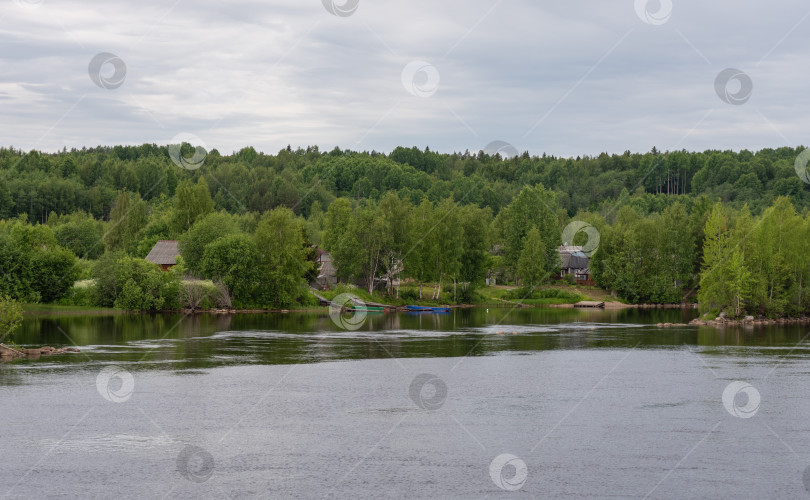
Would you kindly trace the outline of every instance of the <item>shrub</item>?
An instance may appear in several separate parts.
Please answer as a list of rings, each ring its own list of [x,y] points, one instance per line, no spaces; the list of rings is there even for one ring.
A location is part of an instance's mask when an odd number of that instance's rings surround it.
[[[94,307],[96,298],[95,283],[91,280],[76,281],[72,287],[65,296],[58,301],[59,305]]]
[[[6,295],[0,295],[0,341],[10,338],[14,331],[20,324],[22,320],[22,307],[20,303]]]
[[[105,254],[96,265],[93,271],[95,283],[95,303],[100,306],[113,307],[135,311],[150,311],[176,309],[179,305],[180,284],[178,274],[163,271],[156,265],[143,259],[132,258],[121,254]]]
[[[205,309],[206,302],[209,304],[208,309],[213,301],[209,298],[214,296],[217,292],[217,288],[211,281],[195,280],[184,280],[182,283],[180,298],[180,303],[181,307],[193,310],[201,309]]]
[[[227,286],[220,280],[214,282],[215,291],[212,296],[215,305],[220,308],[228,309],[232,308],[232,298],[229,291]]]

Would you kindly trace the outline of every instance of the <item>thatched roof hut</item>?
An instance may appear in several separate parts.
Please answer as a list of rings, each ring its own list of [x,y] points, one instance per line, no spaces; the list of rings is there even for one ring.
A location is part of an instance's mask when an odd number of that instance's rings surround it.
[[[153,247],[145,259],[159,265],[163,270],[167,270],[176,265],[176,257],[179,255],[178,240],[159,240]]]

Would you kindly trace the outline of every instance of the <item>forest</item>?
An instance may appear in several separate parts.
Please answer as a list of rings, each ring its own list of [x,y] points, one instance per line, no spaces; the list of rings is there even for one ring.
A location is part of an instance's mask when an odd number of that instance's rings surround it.
[[[145,144],[42,153],[0,148],[0,294],[19,301],[114,307],[130,310],[162,310],[192,307],[283,308],[313,304],[308,284],[314,277],[317,247],[331,253],[340,280],[371,290],[381,282],[406,281],[419,289],[419,299],[472,304],[488,276],[520,287],[527,294],[550,281],[559,267],[557,246],[583,242],[583,233],[573,243],[560,240],[563,229],[572,221],[585,221],[599,231],[600,243],[589,264],[595,284],[632,303],[699,302],[701,309],[714,314],[782,316],[806,314],[810,264],[800,248],[810,233],[810,192],[793,167],[803,148],[766,149],[759,151],[651,152],[569,158],[525,154],[510,158],[470,152],[446,154],[415,148],[396,148],[389,154],[335,150],[325,153],[315,147],[265,154],[248,147],[229,155],[208,151],[201,166],[174,161],[170,147]],[[180,241],[181,262],[167,273],[143,259],[156,242],[166,239]],[[187,143],[176,147],[185,158],[200,151]]]

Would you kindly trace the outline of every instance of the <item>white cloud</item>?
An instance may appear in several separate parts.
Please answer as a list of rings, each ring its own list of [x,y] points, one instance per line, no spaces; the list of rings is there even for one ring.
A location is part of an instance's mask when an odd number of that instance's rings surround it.
[[[224,153],[249,145],[272,153],[288,144],[388,151],[398,145],[416,145],[442,151],[476,150],[499,138],[535,154],[573,155],[658,149],[759,148],[804,143],[808,120],[799,112],[809,104],[802,69],[807,67],[807,6],[796,0],[773,5],[718,1],[707,4],[675,2],[670,21],[655,27],[638,19],[632,1],[538,3],[527,0],[450,2],[361,0],[358,10],[349,17],[332,16],[318,0],[215,2],[94,2],[45,0],[38,9],[24,9],[9,1],[0,18],[0,61],[5,69],[0,77],[3,144],[48,150],[104,144],[165,143],[180,132],[192,133]],[[750,75],[755,85],[752,99],[743,106],[723,104],[714,92],[714,77],[726,67],[736,67]],[[99,52],[112,52],[127,62],[126,82],[117,90],[100,89],[88,78],[88,62]],[[402,68],[415,59],[435,65],[441,77],[438,91],[428,99],[411,96],[401,84]]]

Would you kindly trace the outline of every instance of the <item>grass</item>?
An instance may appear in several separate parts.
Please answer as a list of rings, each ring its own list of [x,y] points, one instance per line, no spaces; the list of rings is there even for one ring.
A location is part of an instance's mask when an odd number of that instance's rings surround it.
[[[610,292],[595,287],[585,286],[577,286],[560,283],[555,283],[539,287],[530,298],[521,296],[519,288],[512,286],[485,286],[475,290],[475,297],[471,305],[494,307],[507,307],[511,305],[520,304],[539,307],[560,304],[570,304],[585,300],[602,301],[622,301],[610,295]],[[418,299],[418,286],[409,285],[400,288],[399,297],[390,297],[384,292],[374,291],[371,295],[363,288],[345,284],[341,284],[331,290],[318,292],[326,298],[332,301],[338,294],[349,293],[366,302],[374,302],[398,306],[411,305],[420,305],[433,306],[443,304],[455,304],[452,285],[444,287],[438,300],[430,300],[433,290],[433,284],[427,284],[423,285],[423,299]]]
[[[23,313],[68,313],[74,312],[93,313],[104,313],[115,312],[119,313],[123,311],[111,308],[83,306],[50,304],[32,303],[25,303],[23,306]]]

